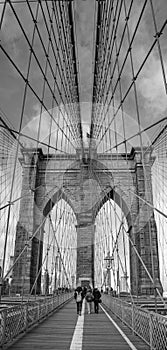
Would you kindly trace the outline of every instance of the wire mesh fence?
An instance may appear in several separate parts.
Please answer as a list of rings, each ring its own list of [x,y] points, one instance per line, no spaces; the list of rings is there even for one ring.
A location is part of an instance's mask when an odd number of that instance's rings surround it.
[[[0,311],[0,345],[1,347],[6,344],[12,342],[18,335],[23,334],[32,326],[36,324],[41,320],[49,315],[53,311],[57,308],[62,305],[72,297],[73,293],[69,292],[63,293],[51,297],[47,297],[38,301],[33,301],[25,302],[20,305],[2,308]]]
[[[150,312],[146,310],[143,310],[135,305],[122,300],[117,298],[114,298],[109,295],[103,294],[102,302],[124,323],[147,344],[149,345],[151,350],[165,350],[167,347],[167,336],[166,338],[167,330],[167,319],[166,317],[153,312]],[[164,309],[164,313],[166,311],[167,316],[167,310]]]

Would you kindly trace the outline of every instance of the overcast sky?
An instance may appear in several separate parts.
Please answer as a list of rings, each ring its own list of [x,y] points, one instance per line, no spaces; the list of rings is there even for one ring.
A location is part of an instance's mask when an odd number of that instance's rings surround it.
[[[166,116],[167,106],[167,99],[165,91],[159,55],[156,45],[137,81],[137,87],[138,99],[141,122],[142,126],[144,127]],[[78,48],[80,65],[81,87],[81,99],[88,108],[89,103],[87,102],[91,100],[92,86],[92,70],[93,44],[94,17],[95,1],[83,1],[81,0],[76,2],[76,12],[77,30]],[[150,1],[148,1],[142,20],[132,47],[132,51],[135,73],[137,72],[145,56],[153,42],[155,33],[151,12]],[[132,119],[137,119],[136,115],[134,99],[134,91],[132,88],[130,93],[124,104],[124,110],[126,113],[126,120],[128,128],[132,129]],[[158,1],[154,0],[153,2],[158,29],[159,31],[167,16],[167,0],[162,0]],[[144,1],[134,1],[129,22],[129,28],[131,36],[136,25]],[[121,80],[123,95],[132,80],[132,73],[129,59],[128,58]],[[160,42],[165,69],[167,74],[167,28],[165,28],[161,37]],[[125,22],[125,16],[123,10],[117,31],[118,43],[122,33]],[[120,66],[127,52],[128,43],[126,34],[126,38],[123,42],[120,58]],[[83,114],[83,121],[88,121],[88,113]],[[126,1],[128,9],[131,0]],[[114,102],[119,103],[119,100]]]
[[[82,111],[82,118],[85,123],[90,123],[89,105],[92,98],[92,93],[94,49],[95,41],[94,41],[95,0],[75,0],[74,3],[77,40],[77,48],[79,61],[80,83],[80,99],[83,104]],[[162,75],[158,51],[156,46],[146,64],[137,82],[138,98],[142,125],[144,126],[165,116],[167,108],[167,102]],[[0,50],[0,107],[6,114],[9,120],[18,128],[18,122],[20,118],[24,84],[14,69]],[[20,69],[25,73],[27,66],[27,59],[29,52],[15,19],[8,7],[6,11],[1,34],[2,45],[17,63]],[[150,4],[149,0],[132,49],[134,61],[135,71],[139,68],[141,62],[153,41],[155,33],[151,12]],[[30,92],[27,97],[27,102],[24,117],[24,125],[30,122],[39,112],[39,105]],[[158,29],[159,30],[166,18],[167,10],[167,0],[153,0]],[[32,26],[27,13],[27,7],[23,4],[16,4],[17,14],[22,18],[25,27],[29,35],[32,31]],[[144,1],[134,1],[132,12],[129,22],[130,33],[132,33]],[[165,28],[160,40],[165,69],[167,70],[167,29]],[[125,105],[125,111],[130,118],[136,118],[134,111],[134,93],[130,93]],[[125,91],[132,78],[130,65],[127,61],[126,69],[122,77],[122,83],[123,91]],[[38,73],[35,65],[32,65],[31,72],[34,86],[39,92],[41,85],[41,78]],[[121,35],[124,22],[124,14],[122,11],[122,16],[118,30],[118,40]],[[122,61],[127,49],[127,42],[125,39],[122,49],[122,55],[119,61]],[[43,23],[41,18],[39,22],[40,29],[42,30]],[[2,11],[2,5],[0,5],[0,14]],[[131,0],[127,0],[128,7]]]

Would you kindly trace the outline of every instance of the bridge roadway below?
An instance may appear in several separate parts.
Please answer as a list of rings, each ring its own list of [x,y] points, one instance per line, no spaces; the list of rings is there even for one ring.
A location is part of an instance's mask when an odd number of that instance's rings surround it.
[[[95,315],[92,304],[92,313],[88,315],[86,301],[83,302],[82,312],[81,316],[78,316],[76,310],[76,305],[75,300],[71,300],[63,307],[59,309],[37,326],[32,329],[22,337],[9,346],[8,349],[13,350],[90,350],[148,350],[149,348],[138,336],[134,335],[130,329],[126,326],[108,310],[104,308],[104,304],[100,305],[99,313]]]

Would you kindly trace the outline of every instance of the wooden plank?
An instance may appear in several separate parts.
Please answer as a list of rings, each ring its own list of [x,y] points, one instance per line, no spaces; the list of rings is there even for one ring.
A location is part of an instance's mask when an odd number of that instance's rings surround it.
[[[134,345],[138,350],[150,350],[150,347],[138,336],[132,333],[131,329],[125,325],[125,324],[121,322],[121,320],[117,317],[110,311],[109,312],[108,308],[105,308],[106,310],[112,318],[117,324],[124,333]]]
[[[101,309],[100,312],[97,314],[92,313],[88,315],[85,315],[84,329],[83,338],[83,350],[108,350],[106,349],[115,350],[130,350],[129,346],[126,342],[120,335],[119,333],[113,325],[108,319],[107,317]]]
[[[76,302],[73,300],[54,313],[46,320],[27,334],[21,339],[8,348],[14,350],[69,350],[70,348],[74,332],[78,317],[76,310]],[[99,314],[87,314],[87,310],[85,307],[83,341],[82,348],[84,350],[90,349],[88,350],[130,350],[129,346],[102,310],[100,310]],[[129,329],[120,322],[117,318],[112,316],[116,322],[135,346],[136,346],[137,350],[148,350],[149,348],[137,336],[133,335]]]
[[[60,350],[69,349],[77,320],[76,306],[73,301],[67,304],[62,308],[53,314],[46,320],[38,326],[28,333],[21,339],[10,347],[9,349],[14,350],[56,350]]]

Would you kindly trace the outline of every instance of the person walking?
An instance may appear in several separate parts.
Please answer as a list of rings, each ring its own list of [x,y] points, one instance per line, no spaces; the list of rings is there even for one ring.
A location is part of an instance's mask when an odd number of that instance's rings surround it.
[[[83,296],[82,287],[80,286],[78,286],[75,291],[74,296],[75,301],[76,299],[77,310],[77,314],[80,315],[81,315],[82,307]]]
[[[97,287],[95,287],[93,291],[94,303],[94,312],[97,313],[99,312],[99,304],[101,296],[101,294]]]
[[[92,302],[94,298],[92,293],[92,289],[91,288],[87,288],[89,289],[87,290],[85,298],[87,302],[87,306],[88,314],[90,314],[92,309]]]
[[[87,287],[85,285],[82,290],[83,292],[83,297],[85,297],[87,291]]]

